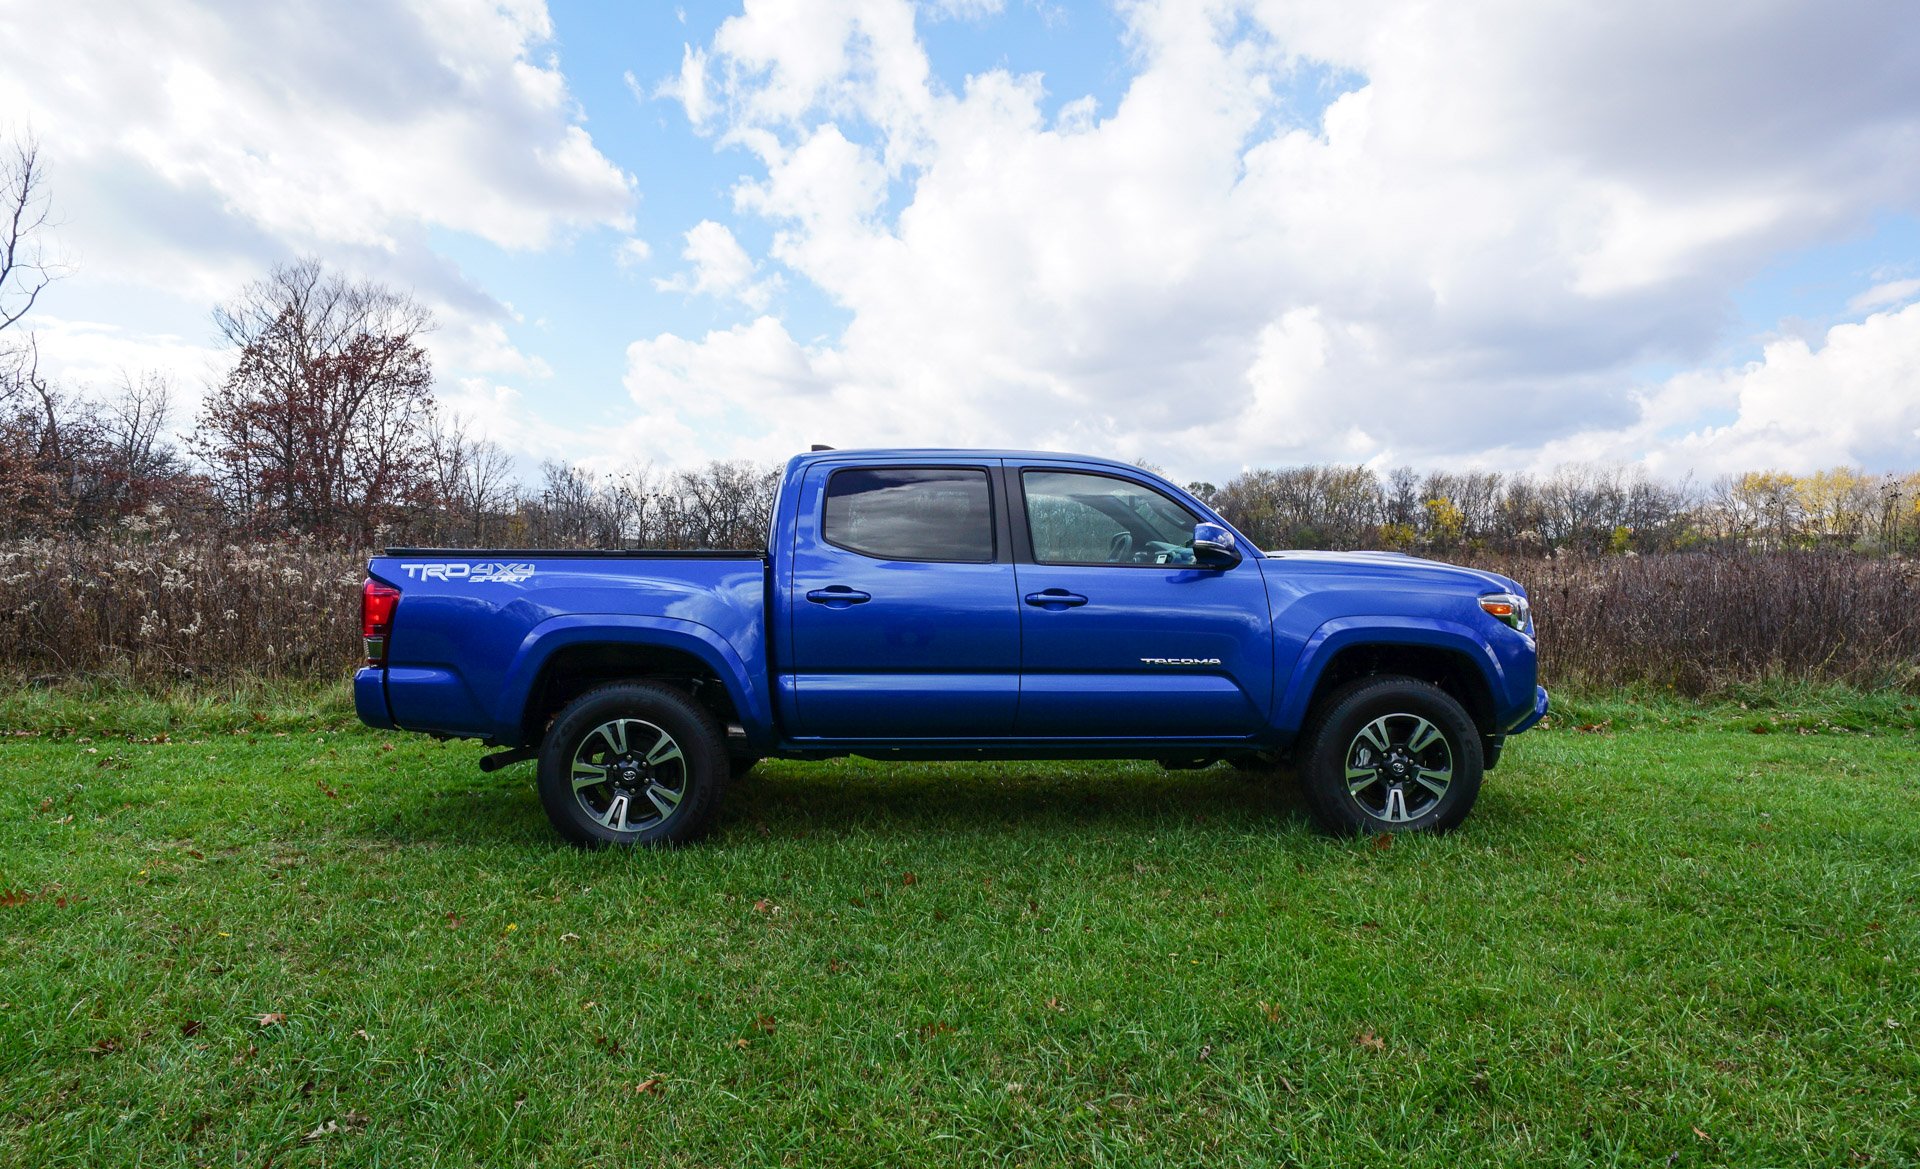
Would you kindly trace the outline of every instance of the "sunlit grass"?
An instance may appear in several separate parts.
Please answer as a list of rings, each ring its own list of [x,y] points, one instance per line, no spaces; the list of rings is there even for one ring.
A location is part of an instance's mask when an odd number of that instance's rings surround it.
[[[1775,691],[1716,708],[1608,697],[1563,702],[1550,728],[1515,741],[1464,830],[1448,838],[1343,843],[1313,834],[1295,799],[1215,770],[1175,774],[1139,764],[768,764],[732,792],[715,840],[675,853],[578,853],[553,842],[523,766],[487,777],[473,766],[481,748],[358,730],[337,694],[257,691],[232,704],[202,694],[155,700],[33,692],[0,704],[0,1164],[1245,1164],[1913,1164],[1919,1156],[1920,778],[1911,698]]]

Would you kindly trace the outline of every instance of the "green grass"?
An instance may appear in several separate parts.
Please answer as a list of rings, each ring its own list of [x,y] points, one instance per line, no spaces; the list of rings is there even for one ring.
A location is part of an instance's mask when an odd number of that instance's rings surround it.
[[[223,701],[19,693],[0,701],[0,954],[0,1165],[474,1164],[1891,1165],[1920,1164],[1920,770],[1911,698],[1778,693],[1713,708],[1605,697],[1565,703],[1549,728],[1516,740],[1464,830],[1448,838],[1332,842],[1308,830],[1297,799],[1214,771],[1181,774],[1134,764],[769,764],[732,792],[716,839],[677,853],[579,853],[553,843],[525,766],[482,776],[475,747],[355,729],[337,696],[283,691]]]

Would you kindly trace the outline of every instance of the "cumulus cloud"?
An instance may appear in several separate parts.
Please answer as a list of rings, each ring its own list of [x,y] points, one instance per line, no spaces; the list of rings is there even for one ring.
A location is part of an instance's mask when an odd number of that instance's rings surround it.
[[[1802,473],[1838,465],[1909,466],[1920,445],[1920,303],[1832,327],[1815,344],[1799,338],[1781,338],[1766,345],[1760,359],[1735,367],[1685,373],[1642,393],[1636,423],[1616,430],[1578,433],[1549,443],[1536,456],[1536,463],[1644,460],[1650,469],[1667,474],[1778,469]],[[1720,424],[1701,424],[1701,417],[1728,418]]]
[[[703,220],[685,233],[685,247],[681,255],[692,265],[692,269],[654,282],[659,290],[732,298],[753,309],[764,309],[778,287],[778,277],[756,280],[757,266],[727,227],[712,220]]]
[[[387,247],[422,224],[469,232],[506,247],[539,247],[572,226],[628,223],[631,181],[592,145],[558,68],[539,54],[552,32],[544,4],[425,0],[399,5],[308,1],[270,5],[213,3],[95,7],[10,6],[0,16],[0,107],[24,112],[76,188],[105,188],[100,203],[140,196],[114,180],[136,176],[295,248],[337,244]],[[117,207],[120,216],[140,216],[151,209],[138,200]]]
[[[843,309],[850,323],[829,346],[798,348],[772,320],[752,328],[862,441],[1060,443],[1201,470],[1290,459],[1449,460],[1502,451],[1538,452],[1577,435],[1638,434],[1653,397],[1674,410],[1677,390],[1635,384],[1647,364],[1695,365],[1723,351],[1733,292],[1783,250],[1826,241],[1884,211],[1920,211],[1920,28],[1894,2],[1716,11],[1647,0],[1612,5],[1370,2],[1328,7],[1252,0],[1143,0],[1120,8],[1134,72],[1111,110],[1049,90],[1046,77],[990,69],[952,92],[931,72],[912,6],[901,0],[843,0],[806,6],[757,1],[723,24],[668,87],[721,149],[745,150],[758,170],[734,189],[735,209],[773,225],[771,257]],[[660,390],[659,369],[705,370],[696,408],[648,398],[657,428],[767,407],[764,382],[737,370],[741,338],[726,330],[697,340],[662,336],[629,350],[630,381]],[[1703,462],[1766,431],[1693,427],[1677,420]],[[1786,399],[1733,393],[1734,410],[1778,411]],[[819,436],[811,421],[776,428],[792,447]]]

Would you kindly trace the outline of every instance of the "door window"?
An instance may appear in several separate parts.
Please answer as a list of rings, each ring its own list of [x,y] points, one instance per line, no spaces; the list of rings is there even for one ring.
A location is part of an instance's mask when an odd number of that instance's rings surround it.
[[[1035,560],[1043,564],[1191,565],[1194,561],[1191,546],[1193,527],[1200,519],[1163,493],[1131,481],[1103,475],[1058,471],[1026,471],[1023,476],[1026,511]]]
[[[883,560],[939,561],[983,563],[994,560],[992,508],[986,471],[979,469],[949,468],[861,468],[836,471],[828,482],[823,533],[827,543]]]

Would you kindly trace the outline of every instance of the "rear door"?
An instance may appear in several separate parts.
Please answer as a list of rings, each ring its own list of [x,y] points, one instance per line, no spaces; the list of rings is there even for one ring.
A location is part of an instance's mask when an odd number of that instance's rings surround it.
[[[1004,737],[1011,733],[1019,685],[1019,607],[1004,510],[995,494],[997,461],[814,467],[804,479],[789,596],[796,737],[858,740]]]
[[[1062,466],[1009,466],[1008,480],[1017,485],[1014,517],[1022,635],[1022,689],[1015,732],[1024,737],[1236,738],[1255,734],[1266,722],[1272,691],[1272,639],[1268,604],[1258,562],[1250,559],[1224,570],[1194,567],[1190,545],[1193,526],[1202,518],[1144,479]]]

